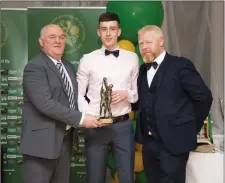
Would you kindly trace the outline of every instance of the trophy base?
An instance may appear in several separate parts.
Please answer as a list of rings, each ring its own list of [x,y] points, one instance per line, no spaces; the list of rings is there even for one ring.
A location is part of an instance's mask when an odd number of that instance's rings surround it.
[[[100,122],[103,124],[112,124],[113,123],[113,119],[109,118],[100,118],[99,121]]]

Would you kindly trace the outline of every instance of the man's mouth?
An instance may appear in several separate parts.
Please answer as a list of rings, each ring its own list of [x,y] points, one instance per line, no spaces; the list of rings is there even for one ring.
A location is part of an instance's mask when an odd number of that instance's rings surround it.
[[[143,55],[145,55],[152,54],[150,52],[144,52]]]
[[[112,40],[112,38],[106,38],[105,40],[108,42]]]

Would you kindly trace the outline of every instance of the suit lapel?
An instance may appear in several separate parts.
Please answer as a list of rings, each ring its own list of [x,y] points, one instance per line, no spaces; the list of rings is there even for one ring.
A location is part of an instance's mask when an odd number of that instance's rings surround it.
[[[62,86],[65,93],[67,94],[64,82],[63,81],[62,77],[59,71],[53,62],[46,54],[42,52],[43,57],[51,70],[56,74],[60,81]]]
[[[67,95],[67,93],[65,85],[61,75],[59,71],[51,59],[43,52],[42,51],[42,55],[44,59],[48,65],[51,70],[56,74],[60,81],[63,89],[66,95]],[[74,94],[75,98],[76,99],[77,95],[78,95],[78,90],[77,92],[78,88],[77,85],[76,76],[74,75],[74,71],[72,69],[68,64],[67,62],[62,60],[63,64],[67,71],[68,75],[69,75],[73,86],[72,86],[74,90]],[[75,100],[75,105],[77,105],[77,101]]]
[[[170,64],[170,56],[167,52],[163,61],[159,67],[159,69],[158,69],[156,74],[157,74],[156,89],[157,90],[159,90],[160,87],[162,82],[165,75],[165,73],[168,68]]]
[[[140,69],[138,83],[140,84],[138,84],[142,89],[144,92],[148,92],[149,88],[148,82],[147,79],[147,70],[145,68],[144,64],[143,64]]]
[[[165,73],[168,68],[170,64],[170,56],[167,52],[163,61],[160,65],[153,79],[150,87],[148,86],[147,78],[147,71],[144,66],[144,64],[141,66],[139,74],[140,80],[140,86],[142,82],[145,86],[147,85],[147,86],[148,87],[143,87],[149,91],[154,90],[155,86],[156,88],[156,92],[159,89],[165,75]]]

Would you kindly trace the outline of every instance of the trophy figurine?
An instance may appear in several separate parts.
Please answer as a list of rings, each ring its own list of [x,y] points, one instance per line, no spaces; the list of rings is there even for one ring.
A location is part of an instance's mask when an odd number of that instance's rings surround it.
[[[112,114],[110,104],[111,106],[111,102],[112,98],[111,100],[112,89],[113,85],[112,84],[108,85],[107,78],[105,77],[104,76],[101,89],[100,94],[101,98],[100,107],[100,117],[99,121],[103,124],[109,124],[113,123]],[[102,115],[103,112],[103,117]]]

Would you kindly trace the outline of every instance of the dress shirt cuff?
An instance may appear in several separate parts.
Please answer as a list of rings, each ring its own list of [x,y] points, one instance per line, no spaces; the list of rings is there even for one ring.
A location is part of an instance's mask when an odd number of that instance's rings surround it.
[[[133,103],[135,103],[138,99],[137,94],[134,93],[134,90],[126,90],[128,93],[128,97],[127,98],[128,102]]]
[[[82,115],[81,119],[79,123],[79,126],[82,126],[84,119],[85,113],[82,113]]]

